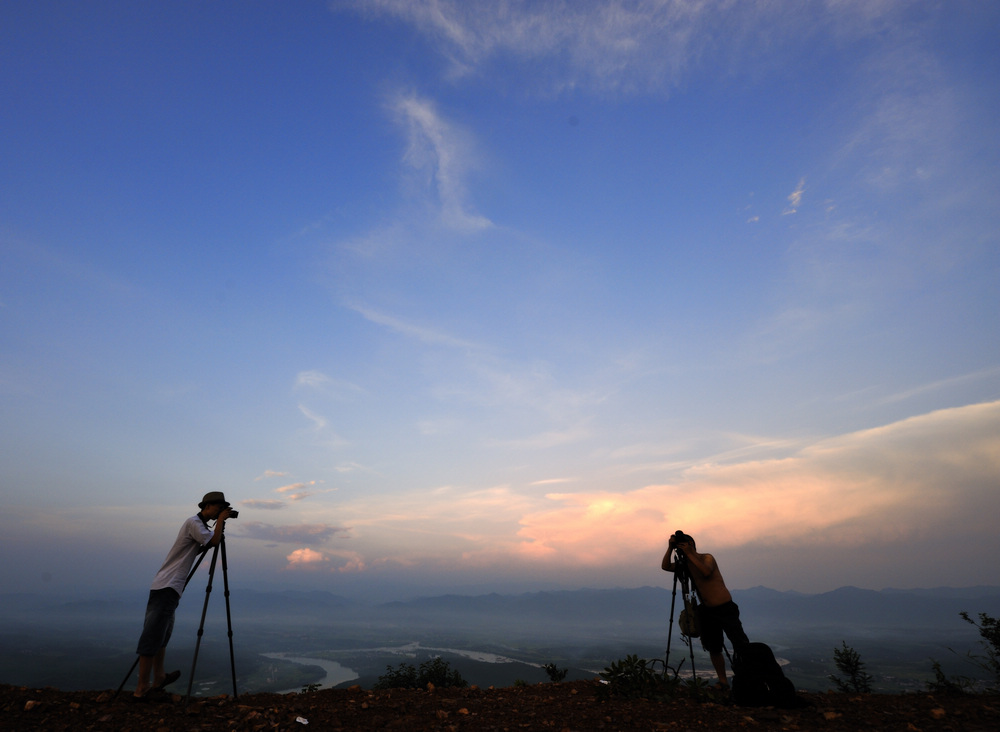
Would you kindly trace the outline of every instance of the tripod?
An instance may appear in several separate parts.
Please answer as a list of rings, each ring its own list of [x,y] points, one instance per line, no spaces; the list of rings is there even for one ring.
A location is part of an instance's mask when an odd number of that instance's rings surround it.
[[[683,657],[675,670],[669,665],[671,644],[677,589],[679,583],[682,590],[682,601],[686,609],[692,605],[691,601],[693,590],[691,585],[689,572],[684,554],[678,550],[674,568],[674,578],[672,592],[667,644],[664,663],[664,668],[673,670],[676,678],[684,661]],[[692,679],[695,675],[694,650],[691,636],[686,634],[681,627],[681,636],[686,638],[692,669]]]
[[[236,678],[232,626],[230,604],[230,594],[228,582],[228,567],[225,544],[225,536],[214,548],[207,582],[205,599],[201,615],[200,623],[197,633],[197,639],[185,702],[185,706],[190,700],[194,678],[201,642],[204,632],[204,627],[208,604],[212,589],[217,560],[221,550],[224,591],[225,598],[231,670],[234,700],[238,698]],[[113,698],[117,697],[139,663],[139,658],[137,658],[117,689]],[[184,582],[185,589],[208,552],[203,551]]]

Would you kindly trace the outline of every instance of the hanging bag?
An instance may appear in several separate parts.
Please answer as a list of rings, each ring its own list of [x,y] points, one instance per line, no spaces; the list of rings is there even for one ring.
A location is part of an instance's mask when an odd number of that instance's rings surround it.
[[[690,638],[700,638],[701,628],[699,609],[696,595],[694,593],[686,594],[683,596],[684,602],[684,608],[680,614],[678,625],[682,634]]]

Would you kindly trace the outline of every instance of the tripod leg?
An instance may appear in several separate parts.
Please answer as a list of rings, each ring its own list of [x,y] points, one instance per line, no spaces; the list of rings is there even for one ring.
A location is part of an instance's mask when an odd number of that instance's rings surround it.
[[[211,592],[214,573],[221,543],[215,546],[210,566],[205,598],[198,631],[196,644],[185,704],[186,705],[190,699],[193,686],[193,681],[201,642],[204,631],[204,624]]]
[[[233,696],[234,700],[238,699],[233,641],[233,635],[230,606],[230,592],[228,582],[228,567],[226,551],[225,538],[223,537],[220,544],[221,548],[222,564],[224,587],[224,594],[226,605],[226,610],[232,679],[233,685]]]
[[[135,661],[126,675],[123,679],[117,690],[112,698],[113,701],[122,690],[124,686],[127,682],[136,668],[139,662],[139,657],[137,657]]]
[[[676,572],[674,572],[674,578],[668,626],[668,634],[664,667],[665,671],[669,666],[669,662],[673,622],[674,618],[676,595],[678,580]]]

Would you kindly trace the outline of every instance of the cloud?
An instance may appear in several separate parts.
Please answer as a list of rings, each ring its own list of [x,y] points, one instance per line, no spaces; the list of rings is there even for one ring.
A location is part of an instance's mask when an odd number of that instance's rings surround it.
[[[305,547],[292,552],[286,557],[287,563],[285,570],[327,571],[339,573],[356,573],[363,572],[368,568],[363,558],[358,553],[336,551],[325,553]],[[339,563],[334,562],[339,559]]]
[[[430,41],[448,63],[448,75],[454,79],[483,78],[493,61],[507,70],[511,63],[524,67],[518,78],[523,85],[537,84],[543,94],[578,89],[591,91],[628,93],[665,92],[682,85],[702,65],[713,62],[735,74],[747,64],[747,58],[775,54],[790,46],[802,47],[822,32],[843,43],[845,38],[865,37],[884,30],[886,19],[901,3],[812,2],[789,5],[780,3],[741,3],[730,0],[596,0],[539,0],[517,3],[499,3],[487,0],[347,0],[337,6],[355,8],[368,17],[388,16],[405,22]]]
[[[340,536],[345,537],[349,535],[349,529],[325,524],[306,524],[282,526],[276,526],[259,522],[247,522],[240,525],[241,532],[240,536],[246,538],[272,542],[301,544],[312,546],[323,544],[333,538]]]
[[[313,412],[300,403],[298,407],[302,414],[314,424],[316,430],[322,430],[327,426],[327,422],[326,418]]]
[[[520,534],[524,556],[605,565],[622,561],[622,557],[654,551],[668,531],[679,527],[716,547],[734,547],[756,542],[787,545],[858,546],[920,541],[949,532],[968,533],[990,532],[995,476],[1000,470],[1000,401],[935,412],[882,427],[823,440],[802,449],[791,457],[726,465],[708,464],[687,469],[683,481],[624,492],[553,493],[546,496],[554,506],[523,516]]]
[[[269,470],[265,470],[264,473],[254,479],[256,481],[258,481],[274,477],[282,477],[288,474],[285,472]]]
[[[432,328],[414,324],[360,305],[356,305],[351,308],[371,322],[385,327],[395,332],[429,345],[440,345],[464,350],[477,351],[483,349],[479,344],[458,338]]]
[[[448,59],[452,77],[467,77],[493,58],[502,58],[544,66],[554,78],[551,83],[558,88],[573,87],[584,83],[601,88],[621,88],[676,78],[707,39],[699,40],[697,30],[706,17],[704,3],[666,2],[559,2],[555,0],[513,4],[459,0],[379,0],[352,4],[372,15],[381,14],[399,18],[433,41],[438,51]]]
[[[338,448],[348,444],[348,441],[343,438],[334,431],[328,428],[328,421],[326,417],[313,411],[313,410],[301,403],[298,406],[299,411],[311,422],[313,426],[311,431],[317,441],[326,445],[332,448]]]
[[[782,213],[782,215],[787,215],[796,213],[801,202],[804,191],[805,179],[801,178],[796,188],[787,198],[789,205]]]
[[[353,309],[368,320],[424,345],[439,346],[457,353],[450,353],[445,357],[428,359],[434,366],[427,371],[434,382],[430,392],[440,400],[478,406],[521,407],[544,413],[548,417],[558,422],[558,428],[519,440],[495,441],[495,445],[529,449],[570,443],[586,437],[590,430],[580,413],[605,399],[604,393],[570,389],[559,384],[546,364],[538,362],[522,363],[501,357],[488,345],[455,336],[442,329],[416,323],[360,305],[354,305]],[[417,428],[429,434],[448,421],[423,421]]]
[[[299,482],[279,487],[275,489],[275,492],[284,493],[292,491],[297,491],[309,486],[315,485],[318,481],[303,482]]]
[[[725,462],[708,462],[687,467],[675,481],[627,490],[559,490],[540,496],[529,486],[523,493],[505,485],[479,491],[448,485],[433,490],[358,499],[337,509],[350,515],[359,553],[368,567],[408,562],[414,570],[489,568],[566,577],[567,572],[615,570],[617,576],[643,576],[641,568],[659,560],[668,534],[679,528],[696,536],[702,546],[722,551],[751,547],[769,547],[792,571],[796,555],[843,552],[861,555],[880,552],[947,553],[956,563],[962,560],[961,545],[995,547],[996,474],[1000,474],[1000,401],[932,412],[881,427],[802,444],[783,442],[784,457],[735,461],[738,455],[728,454]],[[941,536],[961,536],[954,549],[939,542]]]
[[[338,398],[344,398],[351,395],[360,393],[364,391],[361,387],[349,382],[333,378],[317,370],[307,370],[299,373],[296,378],[296,387],[305,388],[316,391],[327,396]]]
[[[329,559],[321,553],[309,548],[301,548],[290,553],[286,558],[288,562],[287,569],[316,569],[317,567],[329,562]]]
[[[242,501],[241,502],[242,506],[265,510],[278,510],[286,507],[286,504],[282,501],[278,500],[258,499],[251,499]]]
[[[444,120],[430,101],[411,94],[399,95],[393,102],[392,107],[408,133],[408,146],[404,160],[412,168],[426,175],[435,187],[441,223],[450,229],[465,233],[470,233],[492,227],[492,223],[486,218],[469,210],[465,181],[465,177],[476,162],[471,137],[455,125]]]

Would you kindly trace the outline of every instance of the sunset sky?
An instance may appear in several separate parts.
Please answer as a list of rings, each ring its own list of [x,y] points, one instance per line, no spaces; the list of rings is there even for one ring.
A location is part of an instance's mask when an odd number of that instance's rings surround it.
[[[413,0],[90,2],[0,2],[0,542],[5,592],[147,587],[181,525],[205,492],[221,489],[242,513],[227,529],[231,582],[236,586],[301,587],[380,596],[670,584],[659,566],[669,533],[682,528],[716,556],[730,586],[802,590],[1000,584],[1000,52],[1000,2],[869,0],[532,0]]]

